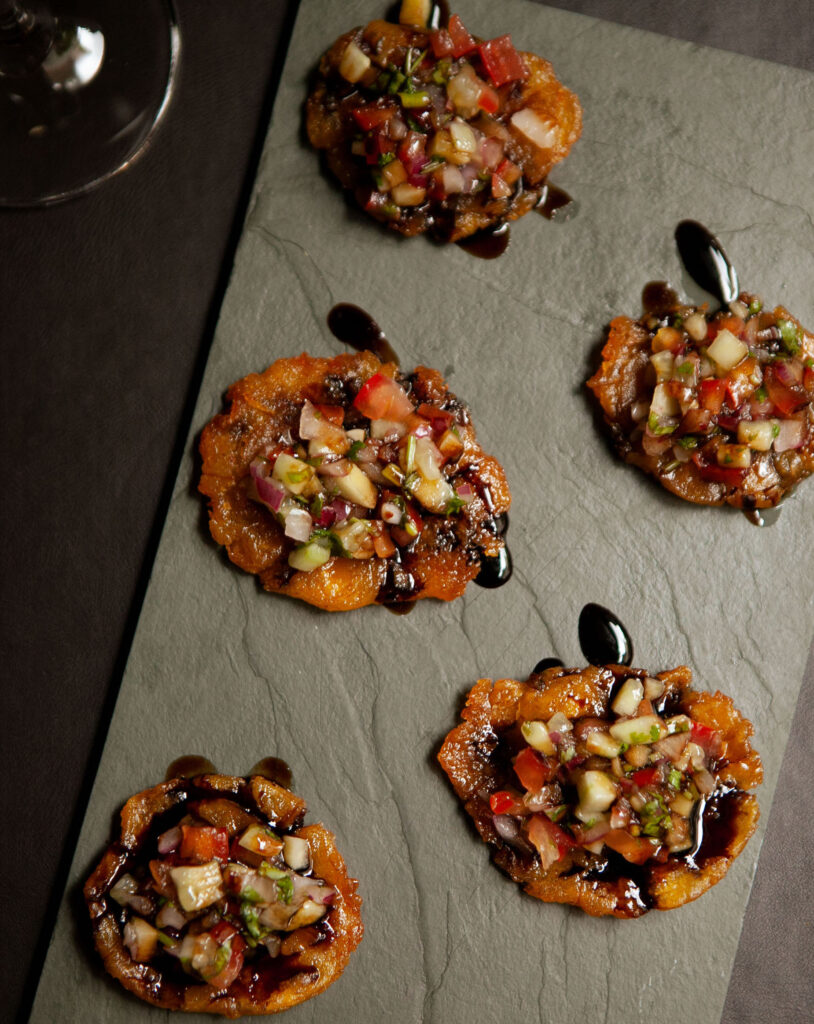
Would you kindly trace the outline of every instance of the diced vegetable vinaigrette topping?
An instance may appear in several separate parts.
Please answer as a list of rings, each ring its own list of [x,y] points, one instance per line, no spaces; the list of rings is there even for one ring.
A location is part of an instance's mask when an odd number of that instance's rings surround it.
[[[379,372],[363,383],[350,409],[304,401],[297,429],[299,441],[282,442],[251,462],[252,497],[272,512],[284,528],[285,536],[298,543],[289,556],[290,567],[306,573],[326,563],[332,555],[361,559],[387,558],[416,541],[425,525],[418,508],[446,517],[457,513],[476,498],[472,485],[464,478],[455,479],[456,465],[465,448],[459,430],[461,415],[423,403],[417,409],[400,383]]]
[[[631,677],[622,682],[611,705],[612,715],[607,719],[583,718],[572,721],[560,712],[547,721],[520,721],[524,744],[513,760],[513,770],[519,785],[494,792],[488,797],[498,834],[512,837],[516,826],[507,824],[506,816],[514,820],[547,869],[568,853],[584,850],[599,855],[606,846],[635,865],[691,850],[694,841],[691,819],[698,802],[715,789],[714,764],[722,752],[722,734],[682,713],[664,717],[656,712],[653,704],[664,694],[664,685],[659,679]]]
[[[527,79],[530,71],[508,35],[477,44],[457,15],[451,15],[447,28],[430,29],[416,36],[421,45],[404,47],[402,35],[382,33],[375,46],[364,38],[348,43],[337,69],[348,88],[345,115],[352,126],[351,153],[361,167],[368,167],[371,188],[366,208],[381,219],[398,219],[405,208],[418,207],[428,200],[483,193],[496,200],[510,198],[523,175],[522,167],[507,157],[507,145],[514,130],[525,143],[544,151],[554,145],[553,127],[527,106],[508,116],[505,103],[513,88]],[[414,4],[406,3],[401,15],[401,24],[424,30]]]
[[[134,961],[147,962],[162,954],[181,966],[182,970],[218,989],[228,988],[238,976],[246,960],[258,956],[275,957],[299,950],[319,939],[316,934],[301,931],[324,917],[337,895],[334,887],[310,875],[312,853],[306,840],[296,836],[279,836],[272,828],[257,822],[230,837],[229,829],[210,826],[188,814],[181,823],[157,837],[157,854],[146,869],[138,868],[119,877],[109,894],[124,910],[123,941]]]
[[[809,434],[808,408],[814,397],[814,350],[798,324],[764,310],[759,298],[745,293],[728,307],[710,316],[703,307],[681,307],[668,323],[663,318],[651,327],[650,370],[653,390],[649,405],[638,402],[632,411],[639,424],[635,434],[646,454],[667,459],[666,472],[692,461],[703,479],[737,487],[744,481],[756,458],[767,452],[782,453],[802,447]]]

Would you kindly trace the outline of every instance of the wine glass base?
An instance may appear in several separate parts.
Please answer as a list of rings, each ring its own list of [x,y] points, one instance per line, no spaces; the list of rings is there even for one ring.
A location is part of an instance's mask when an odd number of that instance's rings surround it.
[[[174,85],[179,55],[179,32],[170,0],[130,0],[114,5],[105,0],[49,0],[57,27],[56,41],[42,68],[33,77],[0,77],[0,207],[30,207],[56,203],[91,190],[132,164],[148,145],[164,113]]]

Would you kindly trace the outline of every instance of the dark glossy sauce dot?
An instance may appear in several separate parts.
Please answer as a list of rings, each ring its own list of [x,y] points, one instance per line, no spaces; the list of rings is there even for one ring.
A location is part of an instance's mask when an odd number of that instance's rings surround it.
[[[551,221],[564,221],[572,219],[578,211],[579,207],[573,198],[564,190],[547,182],[535,207],[539,214]]]
[[[267,757],[259,761],[250,771],[248,775],[259,775],[289,790],[292,788],[292,773],[289,765],[284,760],[274,757]]]
[[[405,601],[401,602],[395,602],[385,603],[384,606],[390,613],[397,615],[406,615],[413,611],[416,603],[415,601]]]
[[[744,509],[742,510],[749,522],[758,527],[767,527],[775,524],[781,515],[781,506],[758,509]]]
[[[665,281],[651,281],[646,284],[642,293],[642,306],[645,314],[651,314],[658,317],[668,316],[674,312],[680,304],[677,292]]]
[[[185,755],[176,759],[169,765],[165,777],[165,781],[177,778],[191,778],[201,774],[216,773],[216,769],[210,760],[199,755]]]
[[[367,312],[355,305],[347,303],[341,303],[334,306],[330,311],[327,318],[328,327],[339,341],[359,351],[370,351],[384,362],[392,362],[399,366],[399,360],[397,355],[377,323]]]
[[[584,606],[580,614],[578,628],[579,641],[583,655],[591,665],[600,666],[611,664],[630,665],[633,658],[633,643],[625,627],[617,617],[607,609],[597,604],[589,603]]]
[[[556,658],[548,657],[540,660],[534,667],[533,674],[539,674],[550,668],[561,667],[565,667],[562,661]]]
[[[699,286],[717,298],[723,305],[736,299],[739,293],[738,274],[717,238],[699,222],[692,220],[684,220],[678,224],[675,230],[675,239],[681,259],[688,273]]]
[[[488,260],[497,258],[503,254],[508,247],[510,239],[510,229],[508,223],[503,223],[495,226],[482,229],[460,240],[456,244],[471,255]]]
[[[504,546],[496,556],[481,556],[480,570],[475,579],[475,584],[488,589],[495,589],[508,582],[512,574],[512,560],[508,548]]]

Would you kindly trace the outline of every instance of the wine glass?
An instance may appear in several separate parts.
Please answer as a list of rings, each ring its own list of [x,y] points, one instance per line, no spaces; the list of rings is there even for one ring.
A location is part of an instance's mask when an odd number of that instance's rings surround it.
[[[149,143],[171,96],[177,69],[180,36],[170,0],[0,0],[0,206],[23,207],[51,204],[87,192],[130,165]]]

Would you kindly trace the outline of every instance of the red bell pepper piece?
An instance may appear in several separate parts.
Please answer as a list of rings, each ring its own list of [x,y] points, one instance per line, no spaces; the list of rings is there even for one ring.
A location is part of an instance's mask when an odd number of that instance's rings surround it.
[[[517,795],[507,790],[493,792],[489,798],[490,807],[493,813],[501,815],[508,814],[528,813],[525,805],[518,799]]]
[[[392,118],[395,112],[395,106],[379,106],[375,104],[369,104],[352,109],[351,113],[359,128],[364,131],[368,131],[384,124]]]
[[[391,378],[377,372],[365,382],[352,403],[362,414],[370,419],[383,419],[395,421],[403,421],[412,413],[414,408],[407,395],[398,383]]]
[[[478,49],[485,68],[494,85],[498,87],[513,81],[524,80],[528,77],[528,69],[521,56],[512,44],[510,35],[504,35],[479,45]]]
[[[716,378],[705,378],[700,381],[699,388],[699,401],[702,408],[706,409],[715,414],[719,413],[725,397],[726,384],[725,380]]]
[[[606,845],[617,852],[629,862],[636,864],[642,864],[655,855],[659,845],[654,841],[643,837],[634,837],[624,830],[618,829],[609,831],[603,838]]]
[[[451,35],[445,28],[440,28],[430,32],[430,43],[435,57],[440,58],[452,56],[454,52],[454,44]]]
[[[658,766],[640,769],[632,774],[632,780],[639,788],[643,788],[657,784],[660,777],[660,772]]]
[[[456,14],[449,17],[448,29],[448,33],[451,39],[453,48],[452,54],[456,59],[464,55],[473,51],[477,45],[474,39],[465,28],[459,16]]]
[[[691,739],[703,749],[707,755],[715,757],[721,753],[722,747],[722,733],[705,724],[697,721],[692,721],[691,730]]]

